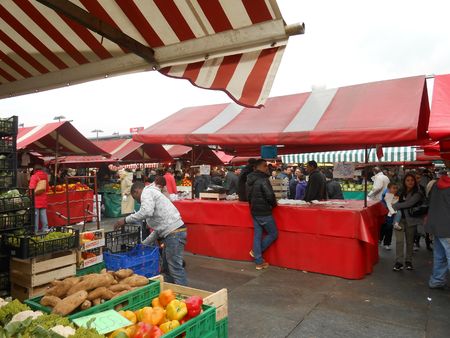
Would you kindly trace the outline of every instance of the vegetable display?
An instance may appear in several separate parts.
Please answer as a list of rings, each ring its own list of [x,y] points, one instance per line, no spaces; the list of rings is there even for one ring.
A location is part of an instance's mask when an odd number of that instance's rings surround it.
[[[165,334],[175,329],[184,323],[200,315],[202,311],[203,299],[197,296],[192,296],[183,300],[176,298],[175,293],[169,289],[161,292],[159,297],[153,299],[150,306],[144,307],[134,312],[130,311],[119,311],[119,313],[134,324],[127,327],[119,329],[109,334],[108,338],[156,338],[161,337]]]
[[[47,194],[52,194],[56,193],[56,194],[60,193],[64,193],[67,191],[71,192],[74,191],[84,191],[91,190],[87,185],[80,183],[82,182],[77,182],[77,183],[65,185],[66,184],[51,186],[49,186],[47,190]]]
[[[105,301],[115,298],[136,288],[147,285],[150,281],[146,277],[134,274],[133,270],[127,269],[123,269],[116,272],[109,272],[103,269],[101,273],[94,274],[90,274],[80,277],[70,277],[60,281],[56,281],[52,282],[52,287],[47,290],[44,297],[41,298],[40,304],[52,308],[52,313],[58,314],[64,316],[83,310],[88,309]]]

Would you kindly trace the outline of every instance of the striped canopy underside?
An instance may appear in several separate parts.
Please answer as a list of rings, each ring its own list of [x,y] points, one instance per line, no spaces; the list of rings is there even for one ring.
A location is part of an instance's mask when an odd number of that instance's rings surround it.
[[[260,106],[267,98],[288,39],[287,35],[270,44],[258,46],[236,46],[216,56],[201,54],[201,58],[187,63],[179,60],[164,61],[168,46],[183,57],[183,50],[176,51],[177,44],[249,27],[272,23],[285,34],[283,20],[275,0],[151,0],[141,1],[119,0],[69,0],[75,5],[121,31],[144,46],[154,49],[156,62],[161,66],[160,72],[171,77],[187,79],[195,85],[204,88],[222,90],[229,94],[232,99],[245,106]],[[139,57],[133,58],[128,50],[92,31],[36,1],[20,0],[5,0],[0,3],[0,98],[43,90],[117,74],[151,69],[151,65]],[[93,66],[87,71],[80,71],[87,64]]]
[[[281,158],[284,163],[304,163],[313,160],[319,163],[353,162],[361,163],[365,162],[365,149],[360,149],[358,150],[324,152],[310,153],[296,154],[282,155]],[[416,160],[416,147],[387,147],[383,149],[383,157],[380,159],[377,158],[376,149],[369,149],[369,162],[410,162]]]

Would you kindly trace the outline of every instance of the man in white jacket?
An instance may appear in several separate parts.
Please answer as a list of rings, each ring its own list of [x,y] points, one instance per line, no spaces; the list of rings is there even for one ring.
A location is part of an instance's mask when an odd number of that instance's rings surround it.
[[[385,175],[379,167],[375,167],[374,170],[374,175],[372,178],[373,183],[373,187],[371,191],[370,191],[368,195],[368,199],[375,201],[380,201],[383,193],[387,188],[387,187],[390,182],[389,178]]]
[[[131,196],[141,204],[139,211],[126,217],[116,223],[115,228],[119,228],[126,224],[133,223],[137,223],[141,224],[145,220],[148,226],[152,228],[153,232],[142,242],[146,245],[152,245],[157,240],[163,245],[162,258],[163,264],[162,268],[167,282],[183,285],[187,285],[187,280],[183,264],[183,254],[187,236],[186,227],[178,210],[167,197],[163,195],[158,187],[154,186],[145,186],[142,182],[138,181],[133,184],[131,188]]]

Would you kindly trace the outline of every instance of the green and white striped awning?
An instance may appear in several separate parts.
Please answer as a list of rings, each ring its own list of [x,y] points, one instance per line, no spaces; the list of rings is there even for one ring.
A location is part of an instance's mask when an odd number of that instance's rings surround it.
[[[296,154],[282,155],[281,158],[283,163],[305,163],[309,161],[314,160],[319,163],[351,162],[365,163],[365,151],[363,148],[358,150],[324,152],[310,153]],[[416,147],[385,147],[383,150],[384,156],[380,159],[377,158],[376,149],[369,149],[369,162],[408,162],[416,160]]]

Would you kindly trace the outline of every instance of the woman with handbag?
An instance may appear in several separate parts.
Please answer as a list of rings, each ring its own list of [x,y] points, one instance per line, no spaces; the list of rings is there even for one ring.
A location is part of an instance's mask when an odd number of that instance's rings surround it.
[[[48,223],[46,210],[48,205],[47,197],[48,177],[47,173],[43,169],[41,165],[34,165],[34,172],[31,177],[29,185],[29,189],[34,191],[35,213],[35,220],[34,225],[36,235],[39,231],[39,223],[41,226],[42,232],[48,232]]]
[[[415,175],[410,173],[405,175],[399,202],[393,205],[393,210],[401,210],[402,216],[399,227],[395,229],[396,245],[396,262],[393,268],[394,271],[398,271],[403,270],[404,266],[408,270],[413,270],[412,260],[414,243],[414,239],[418,226],[423,224],[423,216],[410,211],[413,208],[417,208],[418,205],[422,204],[424,197],[420,191],[418,185]],[[405,242],[406,244],[406,257],[405,254]]]

